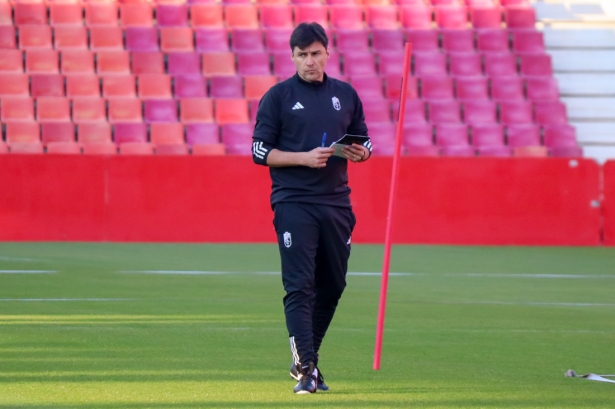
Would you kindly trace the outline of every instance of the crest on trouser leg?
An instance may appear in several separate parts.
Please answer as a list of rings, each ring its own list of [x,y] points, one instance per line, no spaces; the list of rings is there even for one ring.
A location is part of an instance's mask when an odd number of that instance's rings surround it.
[[[292,242],[291,233],[287,232],[286,231],[283,235],[284,243],[285,247],[290,248],[292,244]]]

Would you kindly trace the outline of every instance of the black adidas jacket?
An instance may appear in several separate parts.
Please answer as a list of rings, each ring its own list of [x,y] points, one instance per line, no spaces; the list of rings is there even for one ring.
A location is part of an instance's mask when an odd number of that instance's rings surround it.
[[[313,83],[305,81],[296,75],[273,86],[261,99],[258,109],[253,137],[252,155],[255,163],[266,166],[268,153],[273,149],[289,152],[306,152],[322,145],[324,132],[326,134],[325,147],[341,138],[344,134],[367,135],[362,104],[356,92],[350,84],[328,77],[324,74],[323,82]],[[328,159],[326,167],[319,169],[315,169],[303,166],[281,167],[270,167],[272,183],[271,205],[281,202],[293,202],[314,203],[344,207],[350,207],[347,167],[347,159],[333,156]],[[371,142],[366,145],[371,152]]]

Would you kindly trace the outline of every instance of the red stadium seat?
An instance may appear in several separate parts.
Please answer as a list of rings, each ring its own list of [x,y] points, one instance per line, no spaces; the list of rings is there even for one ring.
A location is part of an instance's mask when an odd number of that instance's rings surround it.
[[[50,142],[75,142],[75,133],[74,124],[71,122],[52,122],[48,123],[41,123],[41,138],[43,143],[46,144]]]
[[[475,147],[490,146],[504,146],[505,144],[503,127],[499,124],[493,123],[482,123],[478,124],[473,124],[471,128],[472,138],[472,143]]]
[[[477,76],[475,77],[461,77],[455,78],[456,98],[460,100],[484,100],[489,98],[487,78]]]
[[[124,49],[123,38],[123,31],[121,27],[115,26],[95,26],[89,28],[90,36],[90,48],[94,51],[120,51]]]
[[[484,53],[509,53],[509,35],[507,31],[502,29],[489,29],[487,30],[479,30],[477,33],[477,44],[479,52]]]
[[[15,49],[17,42],[16,43],[15,27],[11,26],[0,26],[0,50]],[[1,4],[10,4],[8,3],[0,3]]]
[[[281,28],[293,28],[293,10],[291,6],[287,5],[266,5],[260,7],[260,17],[261,27],[268,28],[274,27]]]
[[[119,144],[119,153],[123,155],[152,155],[154,152],[154,145],[146,142],[127,142]]]
[[[54,50],[26,50],[26,72],[32,74],[51,74],[58,73],[59,69],[58,52]]]
[[[38,122],[28,122],[24,121],[16,122],[11,121],[6,123],[6,141],[9,145],[15,143],[40,143],[40,128]]]
[[[65,96],[64,89],[64,79],[61,75],[53,74],[43,74],[41,75],[32,75],[30,79],[30,89],[31,96],[35,98],[40,96],[61,97]]]
[[[411,123],[409,124],[404,124],[403,133],[403,144],[409,151],[411,147],[415,147],[432,146],[434,145],[432,125],[424,123]]]
[[[535,30],[517,30],[513,32],[513,51],[516,53],[545,53],[545,47],[543,33],[539,31]]]
[[[541,146],[521,146],[513,148],[513,156],[518,157],[548,157],[548,148]]]
[[[365,76],[350,78],[350,82],[353,86],[357,92],[362,101],[384,99],[383,88],[383,84],[382,80],[380,76],[375,75],[373,76]]]
[[[198,53],[190,52],[183,52],[179,53],[170,53],[167,55],[168,75],[176,75],[199,74],[201,73],[201,58]]]
[[[35,142],[22,143],[18,142],[9,144],[9,149],[11,154],[40,154],[44,153],[43,146],[40,142],[37,141]]]
[[[486,124],[493,124],[497,122],[496,106],[495,103],[489,100],[466,100],[463,104],[464,118],[464,122],[469,125]]]
[[[377,156],[392,156],[395,152],[395,142],[396,128],[395,124],[388,122],[382,123],[370,123],[368,124],[371,142],[373,142],[373,146],[372,155]],[[403,145],[401,151],[403,155]]]
[[[453,53],[449,55],[449,64],[450,74],[455,77],[466,76],[470,76],[474,77],[478,76],[482,76],[482,61],[480,55],[472,52],[473,53]]]
[[[164,74],[142,74],[137,77],[138,96],[142,99],[161,98],[172,98],[171,82],[171,78]]]
[[[194,37],[192,29],[188,27],[165,27],[160,29],[160,49],[164,52],[173,52],[194,51]]]
[[[327,75],[336,78],[341,78],[341,67],[339,54],[332,52],[330,52],[330,54],[328,62],[326,67],[326,71]]]
[[[328,7],[323,5],[319,4],[312,4],[300,5],[296,6],[294,16],[294,23],[297,25],[302,22],[317,22],[326,29],[329,25],[328,18]]]
[[[288,52],[279,52],[273,54],[273,74],[281,79],[286,79],[292,76],[296,73],[296,68]],[[329,70],[330,66],[328,62],[327,67],[327,72],[330,76]],[[339,72],[339,66],[338,69]]]
[[[442,153],[446,156],[474,156],[474,149],[469,145],[467,125],[461,124],[440,124],[435,126],[435,132],[436,144],[442,147]]]
[[[131,75],[111,75],[109,76],[102,77],[102,94],[104,98],[136,98],[136,91],[135,78]]]
[[[0,73],[23,73],[24,69],[23,62],[23,50],[2,50],[0,53]]]
[[[499,101],[500,122],[506,125],[513,124],[530,124],[533,122],[532,107],[532,103],[522,100],[519,101],[512,100],[508,101]]]
[[[159,50],[158,39],[158,30],[154,27],[128,27],[124,30],[126,39],[126,50],[136,52],[134,51],[143,52],[156,52]]]
[[[126,3],[120,5],[120,21],[121,25],[126,27],[131,26],[150,26],[154,25],[153,15],[153,11],[151,7],[148,3]]]
[[[470,11],[470,19],[472,26],[476,29],[486,29],[501,28],[503,19],[503,9],[499,7],[472,7]]]
[[[524,100],[524,87],[522,78],[518,76],[510,76],[508,77],[495,77],[491,79],[491,98],[496,101],[507,100]]]
[[[72,25],[83,26],[83,5],[76,3],[53,3],[49,5],[50,24],[54,26],[59,25]]]
[[[234,52],[257,52],[264,51],[265,49],[263,38],[263,32],[259,29],[234,29],[231,33],[231,47]]]
[[[29,88],[29,78],[27,75],[18,73],[14,74],[10,74],[0,74],[0,97],[13,96],[22,96],[27,97],[30,95]]]
[[[529,146],[541,146],[540,135],[540,131],[539,127],[533,124],[509,124],[506,129],[508,145],[512,147]]]
[[[363,107],[365,116],[365,120],[367,123],[369,128],[371,123],[391,122],[391,108],[389,102],[382,98],[380,98],[372,101],[368,100],[363,101],[364,103]]]
[[[95,155],[113,155],[117,154],[117,146],[113,143],[82,143],[83,154],[90,155],[90,154]]]
[[[240,123],[247,123],[249,119],[248,116],[248,109],[247,100],[243,99],[215,99],[215,116],[217,124]]]
[[[85,23],[87,26],[108,25],[117,25],[119,17],[118,6],[116,2],[88,2],[85,6]]]
[[[454,100],[434,100],[427,103],[429,118],[429,122],[433,124],[450,123],[461,123],[461,115],[459,103]]]
[[[208,98],[188,98],[180,100],[180,121],[183,123],[208,123],[213,122],[213,101]]]
[[[33,99],[21,97],[19,98],[3,97],[1,101],[1,118],[2,122],[13,121],[33,121],[34,119]]]
[[[227,27],[232,28],[258,28],[259,24],[257,10],[256,6],[249,4],[243,4],[241,5],[229,5],[225,6],[225,22]]]
[[[423,6],[400,6],[400,20],[402,27],[409,29],[421,29],[423,30],[432,28],[432,17],[433,9]]]
[[[66,77],[66,95],[69,97],[93,97],[97,98],[100,97],[100,84],[99,77],[95,75],[74,75]]]
[[[371,76],[376,75],[376,66],[374,53],[368,52],[346,52],[344,55],[344,75],[351,77],[356,76]]]
[[[84,143],[109,143],[112,141],[111,134],[111,127],[108,123],[104,122],[99,122],[97,123],[82,123],[77,126],[78,141]]]
[[[13,17],[12,4],[8,2],[3,2],[1,3],[0,4],[0,26],[13,26]]]
[[[155,144],[155,151],[156,155],[186,155],[189,153],[189,149],[187,145],[183,143],[179,144]]]
[[[412,123],[426,123],[426,110],[424,101],[419,99],[407,99],[406,104],[404,115],[404,125]],[[399,104],[394,102],[393,105],[393,118],[397,119],[399,115]]]
[[[226,155],[226,146],[221,143],[216,143],[214,144],[196,144],[192,146],[192,154],[202,156],[215,156]]]
[[[221,127],[221,140],[227,148],[227,152],[230,154],[243,155],[251,155],[253,126],[250,124],[226,124]]]
[[[143,123],[116,123],[114,126],[114,143],[119,144],[130,142],[134,142],[141,143],[147,142],[147,124]]]
[[[367,26],[373,29],[397,30],[399,27],[399,22],[398,7],[386,5],[377,5],[373,6],[368,6],[365,8],[366,16],[365,15]]]
[[[521,55],[521,59],[520,70],[522,75],[529,76],[552,76],[553,72],[552,68],[551,57],[547,54],[527,54]]]
[[[76,123],[81,123],[102,122],[106,121],[106,113],[105,100],[98,98],[85,97],[87,98],[76,98],[72,99],[72,120]]]
[[[400,30],[374,29],[372,31],[372,47],[375,52],[389,51],[400,52],[403,50],[404,45],[403,32]]]
[[[431,99],[453,99],[453,89],[452,78],[447,76],[425,76],[421,78],[422,94],[422,98],[430,100]]]
[[[122,99],[113,99],[108,101],[108,118],[109,122],[142,122],[142,105],[140,99],[132,99],[124,98]]]
[[[243,84],[242,77],[238,76],[212,76],[210,79],[210,96],[213,98],[243,98]]]
[[[82,26],[58,26],[54,28],[54,48],[57,50],[86,50],[88,47],[88,34],[86,28]]]
[[[159,4],[156,8],[156,22],[159,27],[169,27],[188,26],[188,7],[184,4]]]
[[[559,91],[557,81],[554,77],[529,77],[525,79],[526,86],[527,98],[533,101],[542,101],[559,100]]]
[[[260,100],[265,93],[273,86],[277,83],[277,78],[274,76],[244,76],[245,94],[245,99],[256,99]]]
[[[412,47],[413,53],[417,51],[431,52],[435,52],[439,51],[439,47],[438,43],[439,39],[438,31],[434,30],[423,30],[414,29],[410,30],[406,30],[406,41],[412,43]]]
[[[45,4],[41,3],[36,3],[18,2],[14,4],[14,23],[16,26],[27,25],[43,25],[48,24],[47,19],[47,9]]]
[[[94,57],[93,53],[87,50],[63,50],[61,53],[61,71],[63,75],[80,74],[90,74],[94,73]]]
[[[490,77],[511,76],[517,75],[516,59],[514,55],[510,53],[500,53],[496,54],[484,54],[485,74]]]
[[[361,29],[339,29],[337,32],[337,50],[342,53],[347,52],[369,51],[369,44],[368,31]]]
[[[461,29],[449,30],[441,30],[443,49],[448,52],[463,53],[475,53],[474,36],[474,32],[471,30],[465,30]]]
[[[284,52],[288,55],[290,50],[289,45],[289,39],[293,29],[285,28],[270,28],[265,30],[265,47],[268,51],[273,52]]]
[[[224,27],[223,12],[223,7],[221,4],[211,3],[205,4],[192,4],[190,7],[191,25],[195,28],[220,28]]]
[[[381,76],[390,75],[396,75],[401,76],[403,72],[403,62],[404,56],[403,52],[378,52],[379,69],[379,73]]]
[[[399,100],[401,95],[401,91],[402,81],[400,76],[394,75],[388,75],[384,77],[385,95],[387,99],[395,100]],[[416,77],[407,77],[407,99],[414,99],[418,98],[418,85]]]
[[[253,53],[243,53],[237,54],[237,70],[239,74],[244,75],[270,75],[269,59],[269,55],[264,53]]]
[[[36,99],[36,115],[38,121],[70,121],[70,104],[68,99],[61,97],[41,97]]]
[[[186,138],[187,144],[191,146],[195,145],[208,144],[216,144],[220,143],[220,138],[218,125],[214,123],[193,123],[186,125]]]
[[[218,75],[236,75],[235,60],[235,54],[231,52],[217,52],[215,53],[206,53],[202,54],[202,59],[203,75],[207,76]]]
[[[196,43],[196,51],[201,53],[214,52],[226,52],[229,50],[228,35],[225,28],[202,28],[195,31]]]
[[[206,80],[200,73],[196,75],[180,75],[174,77],[174,94],[175,98],[198,98],[207,97],[207,87]]]
[[[556,147],[577,147],[578,145],[576,137],[576,131],[573,126],[566,124],[549,124],[544,127],[544,145],[551,148]]]
[[[537,123],[542,124],[567,124],[568,121],[565,104],[558,100],[553,100],[551,101],[538,101],[534,103],[535,111],[535,118]]]
[[[162,122],[158,123],[152,123],[150,126],[150,142],[156,145],[177,144],[184,144],[184,133],[183,124],[176,122]]]
[[[507,7],[505,14],[505,20],[506,24],[509,29],[522,29],[535,28],[535,23],[536,19],[535,10],[531,7]]]
[[[438,27],[448,29],[466,29],[468,24],[467,17],[467,11],[465,7],[461,7],[456,5],[450,6],[443,6],[435,8],[435,20],[438,26]]]
[[[46,153],[49,154],[81,154],[82,147],[78,143],[74,142],[49,142],[46,146]]]
[[[364,28],[363,13],[363,8],[357,5],[349,4],[347,5],[336,5],[330,7],[330,19],[332,27],[340,29],[359,29]]]
[[[131,52],[131,71],[134,75],[145,74],[165,74],[164,63],[164,55],[159,52]]]
[[[116,74],[130,74],[130,53],[125,51],[105,51],[96,53],[97,61],[97,71],[99,75]]]
[[[23,25],[18,27],[19,39],[19,48],[24,49],[30,49],[41,48],[52,49],[52,34],[51,27],[46,25]]]

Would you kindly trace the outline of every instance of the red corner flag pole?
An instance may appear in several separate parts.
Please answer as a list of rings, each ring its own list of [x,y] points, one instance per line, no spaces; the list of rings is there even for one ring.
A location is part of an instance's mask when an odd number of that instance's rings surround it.
[[[390,189],[386,228],[380,296],[373,366],[373,370],[379,370],[380,366],[386,304],[392,240],[392,225],[399,172],[399,158],[400,154],[407,93],[407,81],[410,70],[410,60],[412,47],[411,43],[405,43],[405,49],[401,90],[396,137],[395,150],[393,158],[392,175]]]

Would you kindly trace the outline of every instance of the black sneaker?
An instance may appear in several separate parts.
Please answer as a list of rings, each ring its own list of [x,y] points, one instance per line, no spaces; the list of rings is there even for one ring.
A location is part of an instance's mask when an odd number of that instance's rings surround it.
[[[318,391],[322,391],[324,392],[329,391],[329,387],[325,384],[323,375],[318,367],[316,367],[318,373],[317,378],[317,387]],[[296,380],[299,381],[300,374],[298,372],[295,363],[293,362],[290,367],[290,377]]]
[[[298,368],[298,375],[299,379],[297,384],[294,388],[294,393],[300,394],[304,394],[315,393],[317,390],[317,370],[316,370],[313,362],[311,362],[306,366]]]

